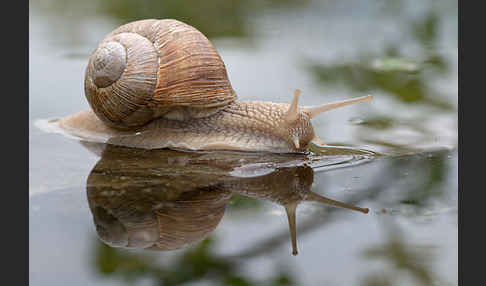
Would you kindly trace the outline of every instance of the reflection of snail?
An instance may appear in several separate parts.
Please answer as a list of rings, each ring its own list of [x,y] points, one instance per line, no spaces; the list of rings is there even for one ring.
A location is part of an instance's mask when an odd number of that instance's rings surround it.
[[[87,184],[88,200],[100,238],[109,245],[116,247],[168,250],[180,248],[204,238],[212,232],[221,220],[232,193],[259,199],[272,201],[284,206],[287,212],[292,242],[293,254],[297,254],[295,212],[297,205],[302,201],[313,201],[334,205],[367,213],[369,209],[364,209],[328,199],[310,191],[313,180],[313,169],[307,166],[287,167],[279,167],[256,177],[235,177],[232,171],[252,164],[256,165],[267,159],[251,154],[211,153],[187,153],[164,150],[156,150],[148,151],[106,146],[101,159],[90,173]],[[273,161],[282,164],[294,160],[295,156],[274,156]]]
[[[315,135],[310,120],[322,112],[354,103],[371,100],[371,95],[319,106],[308,107],[298,106],[299,91],[295,93],[292,104],[255,101],[239,101],[229,81],[224,63],[210,41],[198,30],[179,21],[167,20],[144,20],[128,23],[116,29],[105,38],[90,57],[85,76],[85,94],[92,110],[81,112],[61,120],[59,125],[69,133],[88,139],[124,146],[148,149],[165,148],[200,150],[227,150],[289,152],[306,151],[312,141],[323,144]]]

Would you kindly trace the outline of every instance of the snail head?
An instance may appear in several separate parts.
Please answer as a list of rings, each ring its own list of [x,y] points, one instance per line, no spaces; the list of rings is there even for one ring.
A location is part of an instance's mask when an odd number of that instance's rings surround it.
[[[301,91],[296,88],[292,102],[283,117],[284,124],[286,125],[288,132],[288,141],[292,143],[294,148],[299,151],[307,150],[311,143],[315,143],[319,145],[326,145],[323,141],[318,138],[315,134],[310,120],[320,114],[324,112],[356,103],[373,100],[371,95],[320,105],[318,106],[309,106],[299,107],[298,103]]]

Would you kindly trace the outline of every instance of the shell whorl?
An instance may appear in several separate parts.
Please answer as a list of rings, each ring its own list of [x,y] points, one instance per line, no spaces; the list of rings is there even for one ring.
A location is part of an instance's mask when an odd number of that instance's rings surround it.
[[[104,88],[109,86],[119,79],[123,73],[126,67],[127,62],[126,55],[126,50],[124,46],[117,42],[112,41],[102,44],[94,54],[94,57],[92,65],[93,73],[93,79],[96,86],[100,88]]]
[[[93,110],[99,118],[112,128],[127,129],[145,124],[153,119],[175,111],[185,115],[183,117],[205,117],[217,111],[236,99],[236,95],[231,87],[224,64],[217,51],[206,37],[196,29],[176,20],[168,19],[164,20],[144,20],[128,23],[112,31],[92,54],[86,69],[85,82],[85,94]]]
[[[86,96],[92,108],[99,118],[112,127],[123,129],[143,124],[149,121],[153,115],[154,111],[149,105],[157,82],[157,52],[149,40],[135,33],[121,33],[109,37],[101,43],[90,59],[86,70],[85,89]]]

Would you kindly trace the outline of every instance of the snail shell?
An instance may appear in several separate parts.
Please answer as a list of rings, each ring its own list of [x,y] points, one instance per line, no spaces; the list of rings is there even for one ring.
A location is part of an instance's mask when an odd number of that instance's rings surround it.
[[[121,26],[109,34],[99,45],[90,57],[85,76],[85,95],[91,107],[97,116],[110,127],[122,130],[144,125],[153,119],[162,116],[172,119],[196,118],[209,116],[234,101],[237,97],[231,86],[223,61],[211,43],[203,34],[193,27],[173,19],[155,20],[151,19],[132,22]]]

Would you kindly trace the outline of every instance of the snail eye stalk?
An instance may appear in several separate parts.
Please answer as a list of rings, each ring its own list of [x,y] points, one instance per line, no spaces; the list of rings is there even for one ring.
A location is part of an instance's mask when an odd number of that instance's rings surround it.
[[[298,118],[299,113],[298,112],[298,102],[301,92],[300,90],[296,89],[294,93],[294,96],[291,104],[284,117],[284,120],[289,123],[291,123],[297,120]]]
[[[305,112],[312,118],[316,117],[318,114],[335,109],[349,105],[361,102],[365,102],[373,100],[373,96],[369,95],[365,96],[341,101],[330,103],[324,104],[319,106],[315,106],[303,107]]]

